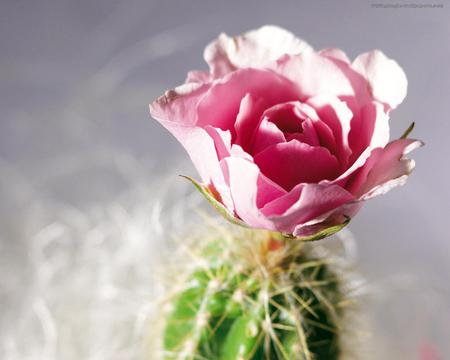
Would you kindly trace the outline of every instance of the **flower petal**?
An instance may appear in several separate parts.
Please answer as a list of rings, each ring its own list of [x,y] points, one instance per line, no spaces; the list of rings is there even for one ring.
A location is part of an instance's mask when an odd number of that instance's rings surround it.
[[[231,148],[232,147],[231,142],[231,134],[229,130],[225,131],[211,126],[206,126],[205,129],[209,136],[213,139],[216,151],[217,156],[219,161],[226,157],[230,156]]]
[[[295,99],[298,95],[292,83],[281,76],[271,71],[248,68],[236,71],[219,80],[214,81],[205,94],[198,103],[197,110],[198,117],[197,126],[203,127],[209,125],[234,132],[234,125],[240,109],[241,100],[249,93],[256,99],[263,99],[267,102],[267,106]]]
[[[253,143],[251,149],[252,154],[257,154],[265,149],[270,146],[275,145],[279,143],[286,142],[285,136],[281,130],[272,122],[271,122],[265,117],[261,122],[254,135],[252,142]]]
[[[407,90],[407,79],[405,74],[396,61],[388,58],[379,50],[373,50],[373,51],[359,55],[353,62],[353,68],[366,78],[370,86],[371,92],[374,99],[388,105],[389,108],[394,109],[401,103],[406,96]]]
[[[344,204],[354,201],[354,197],[344,189],[337,185],[321,184],[299,184],[288,193],[266,204],[262,209],[262,213],[272,220],[276,227],[281,231],[289,233],[294,233],[295,229],[304,224],[310,222],[320,216],[328,213],[338,208]]]
[[[228,186],[225,181],[219,159],[227,155],[228,150],[229,134],[220,130],[209,127],[207,130],[196,127],[184,126],[171,121],[160,120],[160,122],[183,146],[189,155],[203,182],[207,186],[213,186],[220,195],[225,206],[232,211],[233,207]]]
[[[388,115],[384,112],[383,107],[380,103],[374,102],[370,102],[363,108],[358,116],[353,118],[351,123],[352,127],[349,136],[349,140],[352,151],[350,159],[351,166],[337,178],[332,182],[348,189],[352,194],[359,185],[359,180],[355,181],[355,177],[360,177],[359,173],[370,157],[373,151],[378,148],[382,148],[389,142],[389,120]]]
[[[309,237],[324,231],[328,229],[337,227],[338,229],[348,224],[351,218],[353,218],[362,206],[363,202],[352,200],[351,201],[344,203],[340,206],[313,219],[303,224],[297,225],[292,234],[296,237]]]
[[[385,148],[378,151],[373,155],[376,159],[373,163],[372,167],[368,173],[365,181],[362,185],[357,194],[362,200],[366,200],[378,195],[384,194],[394,187],[405,184],[407,178],[414,168],[415,164],[414,160],[406,158],[405,155],[411,151],[423,145],[422,141],[411,139],[398,139],[388,144]]]
[[[267,107],[267,103],[264,99],[260,98],[256,98],[250,94],[246,94],[242,100],[240,104],[239,112],[236,119],[234,126],[236,133],[236,137],[235,144],[241,145],[244,149],[248,149],[256,128],[257,128],[261,118],[262,114]]]
[[[289,134],[285,134],[287,142],[294,139],[306,144],[310,145],[314,147],[318,147],[321,146],[321,142],[319,138],[315,124],[310,118],[308,118],[302,121],[302,132],[300,133]]]
[[[211,75],[208,73],[210,72],[195,70],[188,72],[187,77],[185,83],[207,83],[211,81]]]
[[[308,51],[312,51],[312,48],[305,42],[297,38],[291,32],[276,26],[264,26],[258,29],[248,32],[240,36],[230,37],[226,34],[222,34],[214,41],[206,47],[204,54],[205,61],[209,64],[212,75],[217,78],[237,69],[250,67],[257,68],[264,68],[268,62],[274,61],[285,54],[297,54]]]
[[[263,228],[271,230],[276,230],[273,226],[272,222],[269,220],[260,212],[259,207],[266,202],[283,195],[285,191],[266,179],[255,164],[245,159],[236,157],[230,157],[223,160],[227,170],[230,188],[236,214],[245,222],[251,226],[258,228]]]
[[[299,55],[285,55],[270,67],[276,72],[281,74],[292,81],[297,87],[300,94],[300,100],[304,101],[311,97],[322,95],[333,96],[345,101],[352,111],[355,112],[362,106],[373,99],[368,91],[366,79],[357,72],[348,64],[342,61],[316,53],[303,53]]]
[[[341,165],[346,165],[352,152],[348,139],[351,127],[351,121],[353,117],[353,113],[344,102],[340,100],[336,97],[332,97],[324,95],[319,95],[308,100],[307,103],[313,107],[322,121],[331,129],[335,139],[336,155],[340,161]],[[330,147],[328,148],[332,149],[334,148]]]
[[[327,179],[333,179],[337,174],[339,167],[337,159],[330,153],[328,149],[321,147],[314,147],[298,141],[294,139],[286,143],[277,144],[266,149],[254,157],[254,161],[259,167],[264,175],[288,191],[298,184],[304,182],[312,183]]]
[[[344,51],[340,49],[336,48],[326,48],[319,51],[318,54],[341,61],[345,63],[350,64],[351,62],[350,60]]]
[[[378,147],[384,147],[389,141],[390,133],[389,120],[389,116],[384,110],[383,105],[377,102],[370,102],[363,107],[359,113],[354,116],[351,122],[351,129],[349,135],[349,141],[352,151],[351,162],[355,161],[361,154],[369,148],[369,151]]]
[[[285,102],[271,107],[264,112],[262,121],[254,134],[253,145],[251,149],[253,154],[257,154],[269,146],[295,139],[299,141],[313,146],[317,146],[321,145],[329,149],[335,149],[335,140],[332,131],[326,124],[322,122],[315,110],[308,104],[297,101]]]
[[[150,113],[152,117],[161,122],[163,120],[170,121],[187,126],[194,126],[197,121],[197,114],[196,107],[200,100],[206,93],[209,88],[209,84],[193,83],[188,83],[179,86],[174,89],[166,91],[165,94],[160,97],[150,104]]]

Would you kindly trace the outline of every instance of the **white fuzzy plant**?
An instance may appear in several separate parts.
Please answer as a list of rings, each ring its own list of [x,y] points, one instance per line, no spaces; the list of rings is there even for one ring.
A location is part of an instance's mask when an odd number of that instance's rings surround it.
[[[158,321],[161,301],[164,295],[162,290],[169,285],[164,283],[173,267],[164,267],[174,259],[171,246],[179,244],[180,236],[188,229],[186,214],[191,214],[198,205],[199,197],[193,193],[180,193],[176,200],[167,194],[155,196],[154,187],[150,185],[146,188],[139,187],[110,202],[84,212],[71,207],[41,202],[39,217],[44,216],[49,222],[41,222],[28,244],[29,276],[26,286],[19,290],[21,297],[19,304],[10,304],[11,318],[3,324],[0,353],[2,359],[9,360],[43,359],[47,360],[66,359],[154,359],[160,357],[158,341],[152,341]],[[198,266],[193,258],[185,257],[184,266]],[[8,275],[2,272],[0,279],[4,284]]]
[[[171,215],[176,216],[178,224],[182,224],[182,214],[176,209],[165,211],[158,199],[151,197],[151,192],[139,191],[140,195],[147,196],[148,201],[126,205],[119,199],[84,212],[68,206],[40,204],[39,218],[43,216],[51,221],[39,223],[37,232],[30,235],[25,252],[28,269],[26,283],[10,283],[11,302],[2,306],[10,312],[4,314],[0,352],[1,358],[7,360],[30,359],[142,359],[142,338],[147,330],[147,319],[154,309],[152,300],[157,297],[158,288],[155,284],[154,271],[164,244],[161,240],[167,235],[162,229],[160,211],[164,212],[165,225],[170,224]],[[1,272],[0,280],[3,286],[8,280],[8,272]],[[184,202],[177,202],[175,207],[182,207]],[[27,222],[39,220],[28,218]]]

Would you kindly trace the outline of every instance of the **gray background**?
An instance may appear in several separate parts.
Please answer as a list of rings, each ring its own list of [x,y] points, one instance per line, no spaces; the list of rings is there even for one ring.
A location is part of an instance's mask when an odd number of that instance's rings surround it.
[[[423,139],[427,146],[412,154],[418,166],[406,186],[370,201],[350,225],[358,246],[358,268],[372,284],[390,283],[395,294],[377,317],[383,329],[402,342],[405,330],[421,328],[419,336],[430,338],[444,349],[450,318],[450,245],[448,227],[450,215],[449,167],[450,101],[450,4],[445,0],[435,0],[444,8],[428,9],[371,8],[369,1],[223,1],[199,0],[182,1],[100,0],[96,1],[42,0],[36,1],[2,0],[0,6],[0,264],[1,276],[0,302],[4,333],[8,332],[10,321],[24,310],[18,304],[33,283],[33,265],[29,253],[34,234],[60,214],[55,208],[69,208],[82,212],[110,203],[134,187],[154,182],[165,175],[164,187],[175,194],[181,182],[176,178],[179,173],[195,174],[186,154],[173,138],[148,115],[148,103],[165,90],[183,82],[187,70],[206,68],[202,56],[203,47],[221,32],[237,34],[269,23],[285,27],[307,41],[316,49],[332,46],[343,48],[350,57],[377,47],[399,62],[410,80],[407,99],[392,115],[392,136],[399,136],[412,120],[417,123],[413,136]],[[134,200],[151,206],[152,197],[137,196]],[[404,310],[401,330],[393,319]],[[154,185],[151,192],[159,192],[163,185]]]

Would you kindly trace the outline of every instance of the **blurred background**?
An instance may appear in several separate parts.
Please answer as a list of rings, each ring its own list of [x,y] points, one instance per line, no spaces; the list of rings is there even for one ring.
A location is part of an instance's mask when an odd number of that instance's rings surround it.
[[[447,225],[450,218],[449,161],[450,107],[450,3],[446,0],[417,0],[416,4],[441,4],[436,8],[375,8],[370,1],[309,1],[113,0],[2,0],[0,4],[0,359],[138,359],[143,355],[137,344],[145,330],[145,319],[152,310],[148,303],[157,291],[153,268],[164,263],[164,239],[188,230],[190,210],[203,202],[177,175],[181,173],[195,176],[195,172],[180,145],[148,115],[148,103],[164,91],[183,82],[188,70],[207,68],[202,58],[203,47],[221,32],[236,34],[267,24],[282,25],[318,49],[331,46],[343,48],[351,58],[377,47],[402,64],[409,81],[408,98],[392,115],[392,137],[398,137],[413,120],[417,124],[412,136],[425,140],[426,146],[412,154],[418,166],[406,186],[370,201],[349,226],[357,243],[356,267],[369,284],[373,299],[365,305],[377,329],[377,359],[450,359],[450,244]],[[405,4],[401,0],[381,1],[387,4]]]

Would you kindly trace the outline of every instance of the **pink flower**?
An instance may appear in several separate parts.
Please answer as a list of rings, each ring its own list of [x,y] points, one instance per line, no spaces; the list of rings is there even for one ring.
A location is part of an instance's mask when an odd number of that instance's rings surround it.
[[[189,72],[185,84],[167,92],[150,105],[150,114],[172,133],[186,149],[201,177],[204,189],[217,200],[228,214],[250,226],[301,236],[310,235],[329,227],[344,224],[358,211],[364,201],[404,183],[414,166],[413,160],[407,159],[404,154],[423,144],[417,140],[403,138],[389,142],[389,114],[405,99],[407,86],[406,76],[398,64],[377,50],[361,54],[352,63],[343,51],[331,48],[316,52],[306,43],[285,30],[274,26],[266,26],[237,37],[229,37],[224,34],[205,48],[204,57],[210,68],[210,72],[196,71]]]

